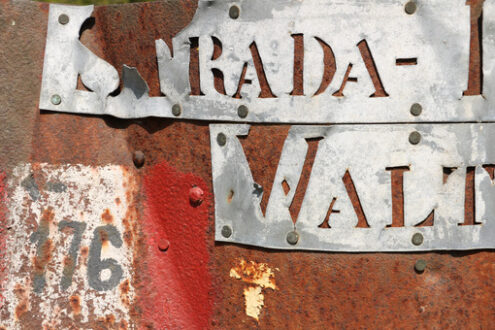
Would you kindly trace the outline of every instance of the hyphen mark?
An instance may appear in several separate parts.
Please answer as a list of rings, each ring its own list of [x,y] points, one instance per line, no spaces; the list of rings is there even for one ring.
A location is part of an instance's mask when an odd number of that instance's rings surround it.
[[[417,65],[417,58],[397,58],[396,61],[396,66],[404,66]]]

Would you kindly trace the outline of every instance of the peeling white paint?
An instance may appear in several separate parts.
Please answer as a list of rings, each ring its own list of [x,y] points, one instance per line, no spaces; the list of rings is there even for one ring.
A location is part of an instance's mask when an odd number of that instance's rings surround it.
[[[5,307],[0,311],[2,318],[0,325],[10,329],[18,329],[23,328],[15,314],[21,319],[28,318],[42,320],[42,326],[58,328],[63,327],[63,321],[81,325],[111,316],[116,326],[122,324],[131,325],[129,306],[133,301],[135,293],[132,283],[133,246],[129,246],[122,235],[126,230],[124,224],[130,205],[126,192],[133,184],[132,180],[121,166],[110,166],[95,167],[79,165],[70,165],[26,164],[16,168],[8,184],[12,193],[9,197],[8,224],[11,228],[7,238],[6,260],[10,261],[7,278],[4,284]],[[101,259],[113,258],[119,264],[123,272],[121,280],[112,288],[106,291],[97,291],[88,284],[88,258],[95,228],[109,224],[115,226],[123,242],[122,247],[115,247],[108,241],[101,250]],[[33,291],[33,279],[36,273],[34,262],[37,255],[37,243],[30,240],[31,235],[38,230],[43,212],[50,209],[54,219],[50,222],[48,239],[52,241],[52,250],[45,266],[45,275],[46,283],[40,294]],[[60,232],[58,225],[62,220],[82,222],[86,224],[78,250],[77,262],[70,286],[64,291],[61,287],[65,258],[69,255],[69,250],[74,236],[73,229],[67,228]],[[71,306],[70,297],[79,297],[79,310],[74,310]],[[129,280],[129,292],[121,293],[120,284]],[[34,179],[31,186],[22,183],[33,172]],[[124,304],[121,297],[125,295],[130,304]],[[106,212],[112,216],[104,219],[102,215]],[[99,278],[110,276],[102,271]],[[25,303],[25,313],[18,307]],[[19,289],[23,292],[25,299],[19,293]],[[83,255],[82,250],[88,251]]]

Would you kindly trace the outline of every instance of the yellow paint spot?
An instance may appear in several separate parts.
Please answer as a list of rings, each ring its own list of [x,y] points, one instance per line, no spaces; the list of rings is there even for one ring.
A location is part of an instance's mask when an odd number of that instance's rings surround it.
[[[273,270],[265,263],[257,263],[253,261],[246,262],[245,260],[241,259],[236,266],[230,269],[230,277],[237,279],[249,284],[244,290],[245,306],[247,315],[259,321],[259,316],[264,304],[264,296],[261,290],[265,288],[276,290],[277,288],[275,281],[275,275]]]
[[[263,307],[264,303],[264,296],[262,293],[262,288],[259,286],[250,286],[244,289],[244,293],[246,309],[246,315],[250,316],[259,321],[259,315]]]

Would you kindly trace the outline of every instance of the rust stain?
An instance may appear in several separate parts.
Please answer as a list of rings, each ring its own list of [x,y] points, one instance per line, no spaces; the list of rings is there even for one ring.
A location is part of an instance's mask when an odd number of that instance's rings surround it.
[[[17,298],[19,302],[15,309],[15,319],[18,320],[24,315],[28,312],[29,308],[29,292],[22,285],[18,283],[15,287],[14,289],[14,293]]]
[[[69,298],[69,302],[73,313],[75,315],[79,315],[81,311],[80,298],[79,296],[75,295],[74,295]]]
[[[105,210],[101,216],[102,219],[104,223],[109,224],[111,224],[113,222],[113,218],[112,214],[111,214],[109,209],[105,209]]]
[[[115,201],[116,205],[118,205],[118,207],[121,203],[121,202],[120,198],[116,198]]]
[[[121,301],[125,306],[129,306],[130,304],[130,300],[128,295],[130,290],[130,284],[128,279],[125,280],[125,281],[121,283],[119,287],[120,289],[121,294],[120,299],[121,297]]]
[[[253,318],[259,322],[259,317],[264,305],[264,301],[263,288],[276,289],[275,278],[274,271],[265,263],[257,263],[253,261],[246,262],[245,260],[241,259],[230,271],[230,277],[237,279],[250,284],[250,285],[244,288],[243,292],[245,303],[245,311],[246,315]]]
[[[277,289],[275,282],[274,272],[267,264],[263,263],[257,263],[253,261],[246,262],[244,259],[240,259],[237,265],[230,269],[230,277],[242,280],[244,282],[257,285],[263,288]]]

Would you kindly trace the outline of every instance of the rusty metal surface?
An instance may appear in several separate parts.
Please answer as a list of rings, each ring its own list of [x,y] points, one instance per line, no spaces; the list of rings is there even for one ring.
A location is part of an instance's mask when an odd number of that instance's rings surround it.
[[[135,291],[135,298],[129,308],[129,328],[173,329],[178,328],[290,328],[491,328],[495,317],[494,296],[495,255],[491,251],[427,253],[348,254],[342,253],[277,252],[214,242],[214,212],[212,201],[211,163],[208,126],[203,123],[151,118],[143,120],[123,120],[64,114],[39,113],[37,102],[40,88],[47,13],[47,5],[28,2],[5,2],[0,3],[0,30],[2,67],[0,71],[0,170],[5,176],[1,190],[6,193],[1,224],[8,216],[14,189],[6,183],[15,177],[15,169],[24,164],[99,166],[123,166],[136,184],[126,190],[134,197],[131,207],[135,213],[130,219],[135,244],[131,283]],[[93,52],[118,68],[125,64],[137,67],[149,86],[152,95],[160,96],[155,55],[154,39],[163,38],[171,48],[171,38],[192,19],[196,1],[167,1],[133,5],[97,7],[94,14],[98,24],[83,33],[81,40]],[[246,155],[256,182],[265,187],[270,186],[289,126],[255,125],[245,143]],[[83,324],[61,316],[59,328],[120,328],[115,314],[93,315]],[[46,315],[24,313],[15,322],[18,328],[40,328]],[[133,163],[133,152],[141,150],[145,157],[145,164],[137,170]],[[415,272],[414,265],[419,258],[425,260],[428,266],[422,274]],[[32,307],[43,303],[35,293],[26,297]],[[203,191],[202,203],[198,203],[197,191],[193,191],[193,204],[189,196],[194,185]],[[0,232],[1,242],[5,242],[10,234],[7,229]],[[471,93],[480,85],[473,73]],[[303,196],[295,196],[294,207],[300,208]],[[9,260],[2,259],[1,269],[9,271]],[[35,265],[27,260],[25,267],[32,270]],[[2,307],[0,325],[4,323],[5,312]],[[67,306],[71,306],[70,296],[64,296]],[[6,271],[0,271],[3,283]]]

